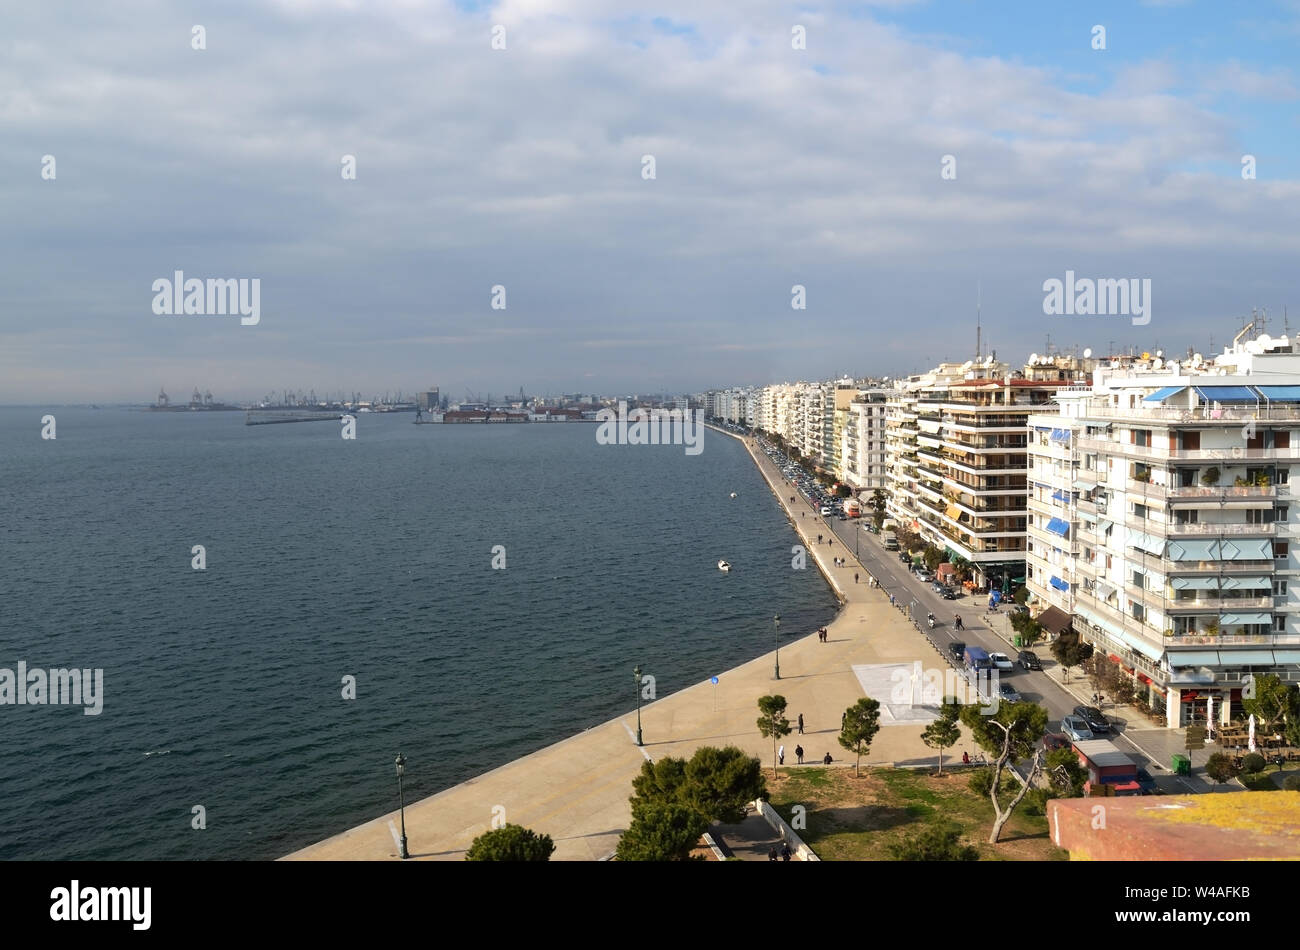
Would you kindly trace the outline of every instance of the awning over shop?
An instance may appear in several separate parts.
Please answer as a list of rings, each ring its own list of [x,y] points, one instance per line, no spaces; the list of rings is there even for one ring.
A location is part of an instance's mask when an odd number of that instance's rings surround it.
[[[1169,656],[1169,666],[1174,667],[1186,667],[1211,666],[1219,664],[1219,655],[1217,651],[1197,651],[1175,652],[1170,651]]]
[[[1173,386],[1162,388],[1143,398],[1143,402],[1162,402],[1166,399],[1176,394],[1186,390],[1187,386]]]
[[[1071,627],[1072,616],[1055,607],[1047,607],[1036,619],[1044,629],[1053,634],[1060,634]]]
[[[1068,591],[1070,587],[1069,583],[1054,575],[1050,579],[1051,586],[1063,592]]]
[[[1063,520],[1058,518],[1051,518],[1046,526],[1046,530],[1064,537],[1068,536],[1069,524]]]
[[[1273,650],[1220,650],[1220,663],[1225,666],[1272,666],[1275,662]]]
[[[1272,615],[1268,613],[1233,613],[1220,616],[1220,624],[1224,626],[1251,625],[1272,624]]]
[[[1165,540],[1160,537],[1129,529],[1127,543],[1132,546],[1151,554],[1158,556],[1164,555]]]

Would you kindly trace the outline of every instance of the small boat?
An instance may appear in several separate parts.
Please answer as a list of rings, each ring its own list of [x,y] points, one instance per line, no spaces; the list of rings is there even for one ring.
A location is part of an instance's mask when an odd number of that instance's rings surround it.
[[[733,492],[731,493],[730,494],[730,498],[734,498],[733,499],[737,497],[737,493]]]
[[[717,566],[720,571],[727,572],[731,571],[731,565],[725,560],[719,560]]]

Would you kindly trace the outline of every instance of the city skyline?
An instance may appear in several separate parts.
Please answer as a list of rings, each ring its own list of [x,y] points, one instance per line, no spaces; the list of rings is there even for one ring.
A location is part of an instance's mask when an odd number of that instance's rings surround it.
[[[1237,16],[1196,3],[1103,6],[1066,20],[1023,3],[986,16],[970,3],[893,3],[775,9],[753,2],[714,12],[673,0],[612,18],[590,0],[548,4],[313,5],[285,2],[178,17],[163,4],[135,3],[135,15],[77,9],[81,29],[66,31],[60,6],[16,9],[9,32],[21,41],[0,68],[10,95],[0,108],[12,133],[0,148],[9,239],[0,272],[8,293],[0,325],[0,402],[149,400],[159,384],[253,398],[275,384],[369,392],[434,383],[451,394],[507,380],[535,392],[696,391],[728,381],[896,374],[971,356],[978,299],[986,346],[1003,354],[1050,336],[1093,347],[1207,348],[1255,306],[1280,320],[1293,286],[1297,84],[1286,57],[1300,19],[1294,3],[1271,3]],[[1044,283],[1072,272],[1096,280],[1151,281],[1146,326],[1120,316],[1046,315]],[[180,272],[208,283],[260,281],[258,310],[166,313],[154,285]]]

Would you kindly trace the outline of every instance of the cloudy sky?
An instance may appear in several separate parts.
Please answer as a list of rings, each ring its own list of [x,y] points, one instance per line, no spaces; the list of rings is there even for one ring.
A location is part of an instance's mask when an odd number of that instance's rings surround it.
[[[1300,80],[1292,68],[1300,41],[1300,3],[837,2],[514,0],[499,3],[357,0],[70,3],[7,4],[0,59],[0,401],[150,401],[160,386],[184,396],[196,385],[233,400],[287,388],[373,393],[440,384],[445,393],[678,391],[831,375],[902,373],[973,354],[976,287],[980,288],[986,341],[1008,360],[1047,344],[1205,350],[1228,339],[1253,307],[1266,307],[1278,333],[1286,304],[1300,309]],[[1044,316],[1044,280],[1081,276],[1152,280],[1152,322],[1142,328],[1121,317]],[[152,283],[179,270],[188,277],[261,279],[261,323],[243,327],[236,315],[154,315]],[[806,286],[807,310],[791,309],[792,285]],[[356,156],[356,180],[342,177],[343,155]],[[491,308],[493,285],[506,288],[506,309]],[[1242,156],[1254,155],[1256,178],[1243,179]],[[944,155],[955,159],[956,179],[941,177]],[[195,24],[204,27],[206,49],[192,49]],[[504,27],[505,49],[491,48],[496,25]],[[1105,27],[1105,50],[1093,49],[1096,25]],[[644,155],[654,156],[655,178],[643,178]],[[802,25],[807,49],[791,48]]]

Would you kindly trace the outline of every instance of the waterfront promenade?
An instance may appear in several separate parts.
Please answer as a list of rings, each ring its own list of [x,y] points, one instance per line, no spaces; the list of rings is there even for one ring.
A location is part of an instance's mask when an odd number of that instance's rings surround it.
[[[598,860],[610,857],[630,819],[631,783],[645,757],[688,756],[703,745],[735,745],[760,758],[770,771],[773,745],[756,730],[757,698],[776,692],[788,698],[787,714],[793,725],[802,712],[806,734],[785,737],[786,767],[795,766],[794,746],[803,744],[806,762],[817,765],[828,751],[838,765],[852,766],[853,757],[836,742],[842,711],[865,695],[851,666],[922,661],[927,667],[941,665],[938,657],[881,590],[869,588],[866,575],[840,543],[816,545],[816,535],[830,533],[759,449],[742,440],[808,549],[810,570],[820,565],[845,605],[828,629],[828,643],[820,643],[815,631],[783,641],[780,651],[781,681],[773,680],[774,656],[770,653],[722,674],[716,687],[701,670],[701,683],[641,707],[644,750],[635,745],[635,710],[406,807],[405,818],[409,852],[414,859],[461,860],[472,839],[492,827],[494,816],[551,835],[557,845],[553,860]],[[290,860],[389,860],[397,858],[397,810],[286,856]],[[936,762],[936,754],[920,742],[921,723],[881,727],[863,764],[915,764]],[[847,557],[847,567],[832,567],[834,557]],[[405,749],[412,758],[432,751]],[[860,584],[854,584],[854,570],[861,572]]]

